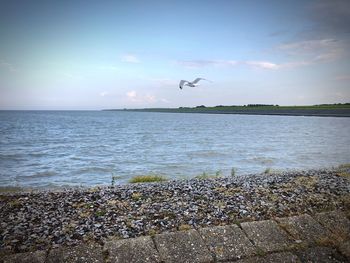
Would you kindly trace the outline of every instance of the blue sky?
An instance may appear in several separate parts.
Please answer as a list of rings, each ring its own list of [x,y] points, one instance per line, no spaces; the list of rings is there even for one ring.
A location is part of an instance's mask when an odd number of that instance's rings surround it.
[[[0,109],[90,109],[193,106],[200,105],[227,105],[257,103],[288,105],[299,105],[346,102],[350,102],[350,50],[350,2],[345,0],[281,1],[124,1],[12,1],[2,0],[0,13]],[[191,80],[201,76],[213,82],[202,82],[199,87],[180,90],[177,85],[181,79]]]

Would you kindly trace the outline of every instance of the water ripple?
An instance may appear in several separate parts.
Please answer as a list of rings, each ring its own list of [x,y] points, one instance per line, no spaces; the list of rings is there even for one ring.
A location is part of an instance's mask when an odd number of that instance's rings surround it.
[[[350,118],[329,118],[309,117],[226,115],[192,114],[146,113],[138,112],[95,112],[41,111],[12,112],[0,111],[0,186],[51,187],[109,184],[113,175],[121,179],[117,182],[126,182],[131,176],[152,173],[161,173],[173,178],[189,178],[205,172],[214,173],[219,170],[227,176],[234,166],[238,175],[244,173],[262,172],[268,167],[278,169],[318,168],[350,162]]]

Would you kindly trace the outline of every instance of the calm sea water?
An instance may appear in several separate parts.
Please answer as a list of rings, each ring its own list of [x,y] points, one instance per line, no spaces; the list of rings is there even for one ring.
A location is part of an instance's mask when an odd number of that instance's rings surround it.
[[[21,111],[15,112],[1,111],[0,116],[0,186],[14,186],[38,188],[47,187],[78,186],[88,186],[100,184],[110,184],[112,175],[118,176],[117,183],[126,183],[131,176],[153,173],[166,175],[171,178],[191,178],[204,172],[213,173],[220,170],[223,175],[229,175],[232,168],[236,168],[236,175],[263,171],[267,168],[284,169],[297,169],[326,167],[350,162],[350,118],[232,115],[186,114],[132,112],[80,111]]]

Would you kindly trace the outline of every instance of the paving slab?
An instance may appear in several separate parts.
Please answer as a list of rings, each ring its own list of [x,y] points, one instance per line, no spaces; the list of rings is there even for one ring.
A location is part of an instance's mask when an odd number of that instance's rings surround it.
[[[199,232],[212,253],[214,254],[216,259],[221,261],[226,260],[230,260],[239,259],[243,257],[255,255],[256,249],[241,229],[236,225],[231,226],[226,226],[210,227],[199,229]]]
[[[348,241],[343,243],[339,246],[339,250],[348,260],[350,263],[350,241]]]
[[[300,251],[296,251],[295,254],[300,258],[301,262],[310,263],[314,262],[317,263],[344,263],[348,262],[346,258],[338,253],[335,249],[327,247],[313,247],[305,250]]]
[[[159,256],[152,239],[150,236],[145,236],[143,237],[128,239],[110,240],[105,243],[104,248],[108,255],[109,262],[114,263],[122,263],[126,262],[131,263],[139,263],[156,262],[160,262]]]
[[[265,221],[246,222],[241,224],[242,228],[247,235],[250,240],[263,251],[266,252],[280,251],[285,249],[290,246],[291,242],[287,234],[284,230],[280,228],[276,222],[271,220],[263,220]]]
[[[171,233],[166,233],[154,236],[155,243],[161,258],[165,263],[172,262],[176,263],[180,262],[184,263],[205,262],[213,262],[213,258],[209,250],[203,240],[199,234],[196,230],[191,230],[187,231],[183,231]]]
[[[328,238],[332,235],[328,230],[323,227],[314,219],[309,215],[303,214],[305,215],[284,218],[280,218],[276,219],[280,226],[284,228],[297,240],[301,240],[308,243],[315,243]]]
[[[17,254],[6,256],[2,259],[4,263],[44,263],[45,261],[46,255],[46,251],[38,251],[34,252],[20,253]],[[0,260],[1,262],[1,258]]]
[[[93,243],[86,243],[88,244],[83,244],[73,247],[63,247],[51,250],[49,254],[46,262],[49,263],[100,263],[104,262],[104,259],[101,246],[97,244]]]
[[[255,257],[244,259],[237,261],[234,262],[237,263],[299,263],[301,262],[297,256],[289,252],[282,252],[280,253],[276,253],[270,254],[265,256]]]
[[[339,211],[331,211],[333,212],[329,212],[319,213],[313,216],[318,222],[330,231],[337,237],[340,242],[344,240],[350,239],[350,221],[343,212]]]

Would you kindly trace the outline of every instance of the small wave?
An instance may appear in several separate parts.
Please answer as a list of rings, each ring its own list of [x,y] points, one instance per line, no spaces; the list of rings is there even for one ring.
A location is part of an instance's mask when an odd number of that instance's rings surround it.
[[[77,171],[77,174],[83,174],[100,173],[111,173],[111,169],[107,168],[99,167],[85,167],[87,168],[82,168]]]
[[[248,162],[258,163],[264,165],[270,165],[274,163],[275,161],[275,159],[274,158],[260,157],[255,157],[253,158],[248,160]]]
[[[24,156],[24,154],[20,153],[15,153],[13,154],[0,154],[0,159],[22,159]]]
[[[218,157],[227,155],[227,153],[223,153],[221,152],[209,150],[210,151],[200,151],[190,152],[186,154],[190,157],[202,157],[207,158]]]
[[[28,153],[28,156],[31,157],[43,157],[48,155],[42,152],[35,152],[33,153]]]
[[[49,177],[56,176],[58,173],[54,171],[43,171],[41,172],[37,172],[31,175],[27,176],[23,176],[23,178],[38,178]]]
[[[84,158],[76,156],[69,157],[70,160],[75,160],[80,161],[84,160]]]

